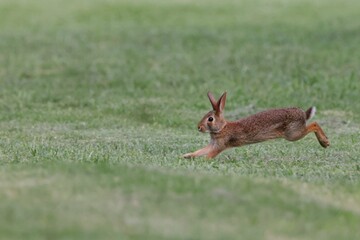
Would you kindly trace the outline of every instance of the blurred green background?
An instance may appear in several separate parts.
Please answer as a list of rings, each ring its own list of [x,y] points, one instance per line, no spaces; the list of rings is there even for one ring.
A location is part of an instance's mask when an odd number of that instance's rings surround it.
[[[355,239],[359,236],[360,212],[359,174],[360,170],[359,130],[360,116],[359,89],[360,61],[360,2],[354,0],[234,1],[141,0],[137,1],[113,0],[46,1],[0,0],[0,213],[0,237],[6,239],[277,239]],[[333,145],[328,149],[322,149],[312,134],[296,143],[279,140],[228,150],[210,162],[202,158],[191,160],[181,159],[182,154],[195,150],[207,144],[209,136],[196,133],[196,123],[211,108],[205,93],[210,90],[218,97],[224,91],[228,92],[225,116],[231,121],[267,108],[297,106],[305,109],[314,105],[319,109],[314,120],[320,123]]]

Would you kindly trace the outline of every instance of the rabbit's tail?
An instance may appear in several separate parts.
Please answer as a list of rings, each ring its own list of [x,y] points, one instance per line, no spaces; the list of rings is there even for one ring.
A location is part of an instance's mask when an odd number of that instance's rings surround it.
[[[312,116],[313,118],[316,112],[316,108],[317,107],[313,106],[311,107],[307,110],[306,110],[305,114],[306,112],[306,120],[308,120],[312,118]]]

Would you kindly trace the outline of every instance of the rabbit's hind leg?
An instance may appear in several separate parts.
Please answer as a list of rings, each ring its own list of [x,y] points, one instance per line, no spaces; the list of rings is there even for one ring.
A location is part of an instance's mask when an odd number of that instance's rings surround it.
[[[329,146],[330,144],[330,143],[327,137],[324,132],[320,126],[317,122],[314,122],[310,124],[306,127],[306,134],[311,133],[309,132],[314,132],[321,146],[325,148]]]
[[[306,126],[306,125],[297,124],[299,125],[295,124],[288,128],[284,133],[284,138],[289,141],[296,141],[302,138],[311,132],[314,132],[321,146],[325,148],[329,146],[330,144],[328,139],[324,132],[321,128],[318,123],[314,122]]]

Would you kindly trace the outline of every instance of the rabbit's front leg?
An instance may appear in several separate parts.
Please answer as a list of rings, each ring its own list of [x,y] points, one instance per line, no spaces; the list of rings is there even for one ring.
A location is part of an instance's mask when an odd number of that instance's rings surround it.
[[[211,144],[210,144],[205,147],[194,152],[185,154],[185,155],[182,156],[185,158],[192,158],[200,156],[207,155],[211,154],[214,150],[214,146]]]

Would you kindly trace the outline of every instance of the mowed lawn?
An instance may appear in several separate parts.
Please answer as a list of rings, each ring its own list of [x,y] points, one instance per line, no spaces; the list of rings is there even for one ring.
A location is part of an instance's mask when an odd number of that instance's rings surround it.
[[[323,239],[360,239],[360,233],[360,2],[355,0],[282,1],[278,0],[234,1],[140,0],[136,1],[94,0],[81,1],[59,0],[0,0],[0,239]],[[231,121],[268,108],[295,106],[305,109],[315,105],[319,111],[311,121],[318,121],[328,136],[332,146],[323,150],[312,133],[298,142],[276,140],[224,151],[215,160],[181,158],[183,154],[207,145],[209,135],[197,133],[197,123],[211,107],[206,95],[209,90],[218,98],[223,91],[228,92],[225,116]]]

